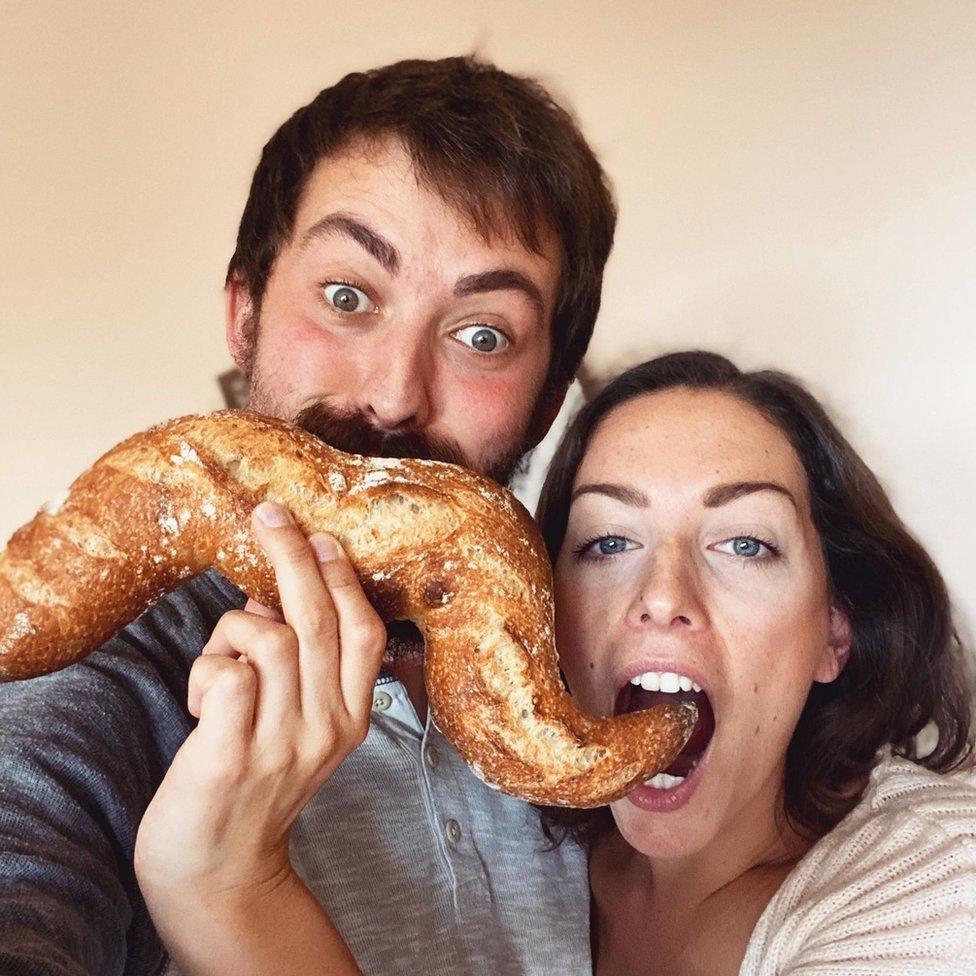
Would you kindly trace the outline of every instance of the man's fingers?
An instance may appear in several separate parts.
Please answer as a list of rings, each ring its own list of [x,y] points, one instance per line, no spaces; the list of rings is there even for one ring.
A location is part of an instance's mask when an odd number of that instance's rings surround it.
[[[335,610],[322,583],[317,561],[307,539],[286,508],[269,502],[264,502],[255,509],[252,524],[257,538],[267,554],[275,572],[284,618],[297,634],[301,646],[315,647],[324,638],[334,637],[337,630]]]
[[[247,660],[246,650],[240,646],[235,646],[232,642],[222,617],[219,621],[202,651],[203,655],[219,655],[243,660]],[[236,614],[245,613],[253,617],[257,617],[274,622],[283,622],[283,615],[278,611],[263,605],[249,598],[243,611],[229,611],[224,617]],[[238,626],[233,628],[239,639],[242,632]]]
[[[309,539],[319,561],[320,571],[334,605],[338,621],[339,651],[339,681],[347,709],[359,717],[369,713],[374,685],[379,671],[386,642],[386,629],[381,619],[367,599],[354,569],[335,538],[325,534],[316,534]]]
[[[265,550],[275,570],[285,622],[296,633],[298,644],[298,692],[302,713],[310,719],[340,714],[353,715],[357,729],[368,721],[372,693],[386,641],[386,629],[366,597],[351,564],[333,537],[321,533],[306,539],[295,521],[282,507],[263,502],[255,511],[253,522],[256,537]],[[260,734],[264,711],[259,707],[257,729]]]
[[[250,743],[257,689],[257,676],[249,665],[218,655],[197,658],[191,669],[188,688],[188,710],[199,719],[196,736],[206,743],[210,755],[230,761],[244,755]]]
[[[284,622],[284,616],[280,611],[259,603],[253,599],[249,598],[244,608],[245,612],[254,614],[272,620],[279,622]]]
[[[206,657],[239,658],[241,665],[245,663],[253,668],[258,680],[254,718],[255,734],[259,737],[264,734],[273,735],[273,730],[280,727],[283,721],[297,714],[301,706],[298,642],[293,630],[287,625],[241,610],[232,610],[222,615],[202,653]]]
[[[258,644],[272,639],[281,625],[266,617],[246,610],[231,610],[223,614],[218,621],[207,643],[202,650],[202,655],[216,655],[234,658],[247,654],[249,650],[255,650]]]

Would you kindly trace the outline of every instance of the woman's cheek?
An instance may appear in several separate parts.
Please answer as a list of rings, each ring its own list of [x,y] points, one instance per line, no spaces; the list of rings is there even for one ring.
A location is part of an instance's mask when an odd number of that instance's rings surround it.
[[[750,626],[744,625],[741,614],[737,614],[735,623],[725,623],[723,644],[730,649],[730,677],[734,691],[732,698],[732,714],[738,719],[734,724],[742,748],[749,750],[754,758],[762,754],[776,756],[784,753],[809,692],[810,683],[803,624],[781,606],[771,602],[766,608],[753,607]]]
[[[560,664],[568,680],[572,694],[577,698],[586,710],[593,710],[598,703],[601,683],[606,683],[610,662],[603,660],[608,648],[607,639],[611,624],[592,601],[587,602],[586,593],[575,588],[557,585],[556,596],[557,614],[556,640]]]
[[[589,642],[589,637],[586,627],[586,622],[576,611],[579,605],[565,589],[557,596],[556,633],[557,647],[560,663],[574,687],[579,684],[579,678],[586,669],[584,660]]]

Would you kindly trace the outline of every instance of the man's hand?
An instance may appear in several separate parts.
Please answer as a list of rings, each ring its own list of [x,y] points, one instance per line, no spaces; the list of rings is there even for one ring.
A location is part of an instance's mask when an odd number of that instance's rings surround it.
[[[228,896],[239,901],[272,890],[291,875],[287,841],[293,820],[345,757],[362,742],[368,731],[373,689],[387,639],[384,625],[367,600],[351,565],[333,538],[317,534],[307,540],[284,508],[266,503],[256,508],[251,526],[273,565],[281,599],[281,615],[250,601],[245,610],[226,612],[190,673],[188,708],[200,721],[177,754],[140,825],[135,852],[136,874],[161,933],[158,915],[180,910],[191,893],[204,902]]]

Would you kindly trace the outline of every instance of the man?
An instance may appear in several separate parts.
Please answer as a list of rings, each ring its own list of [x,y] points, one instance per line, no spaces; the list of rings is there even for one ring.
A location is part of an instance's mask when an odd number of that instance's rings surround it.
[[[344,78],[290,118],[266,146],[255,174],[227,277],[227,341],[247,379],[253,408],[295,421],[342,449],[380,455],[412,455],[458,461],[502,480],[549,427],[588,343],[599,302],[603,266],[612,242],[615,211],[601,169],[567,114],[537,85],[467,58],[405,63]],[[575,850],[545,851],[533,809],[480,784],[428,720],[421,670],[409,653],[379,676],[369,736],[304,810],[292,832],[292,862],[327,909],[366,973],[588,973],[588,904],[584,860]],[[21,974],[151,974],[166,962],[132,872],[132,848],[140,817],[193,723],[186,709],[187,672],[222,615],[245,604],[244,596],[212,570],[174,592],[84,662],[57,674],[0,688],[0,971]],[[250,604],[255,633],[269,611]]]

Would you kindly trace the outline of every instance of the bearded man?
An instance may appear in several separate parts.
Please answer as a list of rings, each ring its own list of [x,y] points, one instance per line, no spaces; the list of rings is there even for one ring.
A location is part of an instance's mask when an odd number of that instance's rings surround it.
[[[603,268],[612,243],[615,212],[604,174],[572,119],[539,84],[465,57],[431,62],[410,61],[347,76],[287,119],[265,147],[252,184],[226,280],[226,333],[230,352],[248,379],[251,408],[297,423],[344,451],[450,460],[505,482],[519,459],[549,428],[588,344],[599,305]],[[161,973],[167,961],[136,884],[131,855],[139,820],[195,722],[186,709],[188,671],[225,613],[239,615],[235,651],[287,624],[211,570],[174,591],[87,659],[59,673],[0,687],[0,970],[23,976]],[[534,809],[481,784],[429,720],[419,655],[401,652],[376,681],[370,734],[302,811],[291,834],[292,861],[367,973],[590,973],[587,870],[581,851],[547,850]],[[284,558],[307,559],[306,541],[298,536]]]

